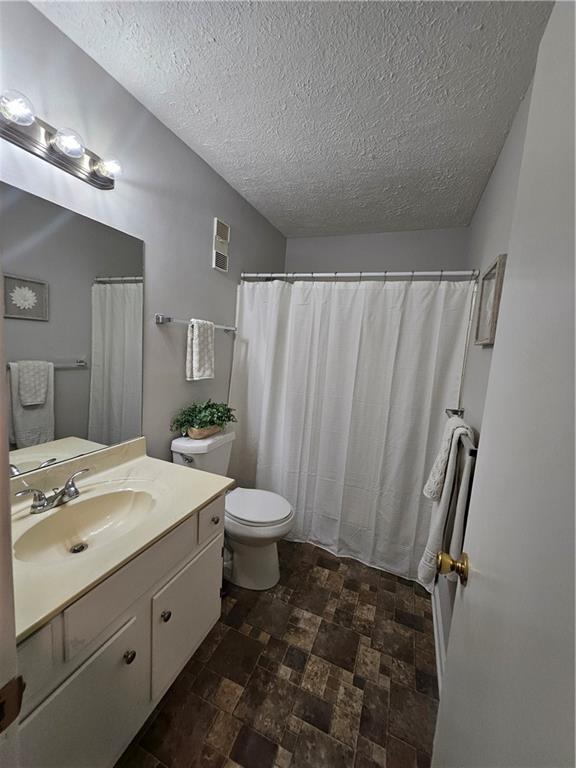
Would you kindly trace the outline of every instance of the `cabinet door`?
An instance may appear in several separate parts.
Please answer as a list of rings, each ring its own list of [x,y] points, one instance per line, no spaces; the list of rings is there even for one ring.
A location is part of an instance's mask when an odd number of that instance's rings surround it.
[[[152,695],[155,700],[162,695],[207,634],[219,617],[221,608],[220,591],[222,579],[222,554],[223,536],[220,535],[152,597]]]
[[[145,718],[149,708],[150,656],[149,643],[149,612],[144,608],[143,613],[130,619],[95,653],[20,724],[20,768],[110,768],[135,734]]]

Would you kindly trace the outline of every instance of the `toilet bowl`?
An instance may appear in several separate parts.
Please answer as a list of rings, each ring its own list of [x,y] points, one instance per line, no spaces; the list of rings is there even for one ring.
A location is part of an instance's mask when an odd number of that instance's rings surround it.
[[[253,489],[237,488],[226,494],[225,507],[225,528],[233,554],[231,578],[232,583],[252,590],[266,590],[277,584],[280,576],[276,543],[290,532],[293,525],[294,513],[288,501],[279,495],[268,491]]]
[[[236,585],[253,590],[265,590],[274,586],[280,578],[277,548],[277,542],[290,532],[294,521],[294,513],[288,501],[276,493],[259,489],[237,488],[227,493],[225,501],[225,529],[227,544],[232,553],[232,565],[229,580]],[[171,445],[173,462],[201,470],[223,475],[227,473],[232,445],[235,435],[233,431],[226,431],[209,438],[198,440],[183,437],[173,440]]]

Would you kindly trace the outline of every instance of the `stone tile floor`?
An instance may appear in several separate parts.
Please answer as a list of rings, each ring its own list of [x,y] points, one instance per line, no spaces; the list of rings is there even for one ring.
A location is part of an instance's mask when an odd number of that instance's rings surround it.
[[[117,768],[368,768],[428,768],[437,710],[437,687],[430,597],[420,586],[346,558],[338,558],[311,544],[279,543],[281,581],[270,592],[251,592],[231,585],[223,603],[222,617],[164,697],[136,739],[117,764]]]

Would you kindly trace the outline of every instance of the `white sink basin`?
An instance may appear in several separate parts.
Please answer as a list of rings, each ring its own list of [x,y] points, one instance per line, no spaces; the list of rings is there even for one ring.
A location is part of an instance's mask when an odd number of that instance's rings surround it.
[[[14,544],[14,555],[18,560],[41,563],[57,562],[67,558],[76,557],[83,553],[110,543],[127,534],[140,524],[142,517],[150,512],[156,504],[152,495],[146,492],[125,489],[114,491],[70,502],[59,507],[53,512],[40,513],[38,522],[21,535]],[[41,518],[42,514],[48,515],[45,519]]]

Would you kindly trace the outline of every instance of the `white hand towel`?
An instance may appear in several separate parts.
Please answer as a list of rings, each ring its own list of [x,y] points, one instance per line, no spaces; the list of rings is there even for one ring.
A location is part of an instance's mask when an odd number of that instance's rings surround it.
[[[461,430],[474,441],[474,435],[473,430],[459,416],[451,416],[447,422],[444,431],[439,452],[434,463],[428,479],[423,490],[423,495],[434,501],[439,501],[441,498],[448,465],[449,456],[453,440],[452,440],[455,430]]]
[[[48,389],[49,377],[52,364],[45,361],[29,360],[23,360],[18,362],[19,383],[19,395],[21,404],[25,407],[43,405],[46,401]]]
[[[188,326],[187,335],[186,370],[186,380],[190,381],[214,378],[214,324],[210,321],[191,319]]]
[[[433,592],[436,573],[436,561],[437,553],[442,550],[445,527],[450,508],[456,475],[458,448],[458,444],[461,436],[468,433],[470,428],[465,424],[456,428],[452,433],[444,476],[441,496],[438,502],[434,504],[431,513],[430,528],[426,546],[418,568],[418,579],[428,591]]]
[[[19,363],[9,363],[11,404],[12,416],[12,430],[17,448],[23,448],[47,442],[54,440],[54,386],[53,365],[49,363],[47,391],[45,400],[43,404],[34,406],[24,406],[20,399],[19,374]]]
[[[475,458],[468,455],[465,460],[459,487],[458,496],[451,537],[450,541],[449,552],[453,559],[458,559],[462,553],[464,534],[464,530],[472,473],[475,462]]]

